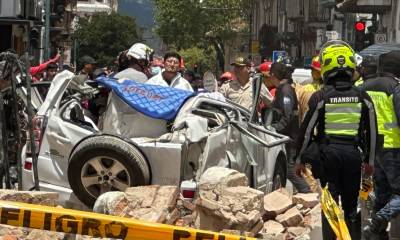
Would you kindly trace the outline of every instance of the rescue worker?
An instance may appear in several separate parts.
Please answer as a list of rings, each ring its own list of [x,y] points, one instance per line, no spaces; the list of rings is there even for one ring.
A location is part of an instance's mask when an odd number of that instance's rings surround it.
[[[319,60],[319,56],[315,56],[312,60],[311,65],[311,71],[313,82],[309,84],[304,85],[304,86],[297,84],[295,86],[296,93],[298,98],[299,106],[299,117],[300,121],[302,121],[305,115],[305,114],[308,110],[308,102],[312,94],[322,88],[322,79],[320,71],[321,71],[321,65]]]
[[[346,223],[349,229],[352,239],[360,239],[361,229],[359,215],[357,215],[357,206],[362,166],[369,170],[368,163],[372,161],[375,155],[376,124],[371,100],[366,93],[353,86],[353,76],[356,66],[353,49],[345,42],[336,40],[326,43],[320,52],[321,72],[324,84],[323,88],[312,95],[309,101],[309,109],[301,126],[298,141],[296,173],[300,175],[306,171],[305,164],[310,162],[314,177],[319,178],[323,187],[329,183],[328,188],[336,202],[341,201]],[[328,240],[336,238],[325,217],[323,217],[323,239]],[[361,142],[365,143],[362,147]],[[369,171],[364,173],[371,174]]]
[[[141,43],[135,43],[126,53],[121,53],[120,58],[121,62],[121,68],[125,63],[128,67],[114,75],[114,78],[121,79],[125,79],[123,78],[134,80],[143,83],[147,81],[148,79],[149,65],[152,59],[153,50],[145,44]],[[125,54],[125,56],[121,55]],[[125,59],[126,63],[124,61]]]
[[[399,177],[400,167],[400,87],[399,82],[400,72],[399,68],[400,56],[399,50],[383,54],[379,58],[379,76],[365,81],[361,88],[365,90],[372,99],[376,112],[378,129],[377,154],[374,165],[374,189],[376,198],[374,208],[374,214],[370,224],[363,229],[363,234],[367,240],[372,239],[388,239],[388,235],[386,229],[390,220],[397,216],[400,212],[400,179]]]
[[[269,75],[266,79],[266,85],[273,86],[276,88],[275,97],[271,105],[272,119],[271,126],[275,128],[278,133],[289,136],[293,141],[285,145],[287,154],[288,164],[288,168],[287,177],[292,183],[299,193],[310,193],[311,189],[305,180],[301,177],[296,175],[294,169],[295,146],[294,141],[296,140],[299,129],[298,110],[298,106],[297,97],[288,74],[290,70],[282,62],[272,63],[270,70]]]

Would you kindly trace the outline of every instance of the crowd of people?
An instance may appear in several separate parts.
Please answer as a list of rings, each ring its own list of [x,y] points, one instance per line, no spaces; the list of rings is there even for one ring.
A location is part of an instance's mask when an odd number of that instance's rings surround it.
[[[249,109],[253,107],[253,71],[258,71],[264,76],[258,108],[260,118],[265,126],[271,126],[279,133],[289,136],[293,140],[286,145],[288,167],[287,176],[299,193],[311,193],[310,187],[303,177],[307,164],[311,165],[314,177],[320,179],[322,186],[328,186],[334,199],[341,202],[348,228],[353,239],[361,239],[362,230],[366,239],[387,239],[386,229],[389,221],[400,213],[400,184],[398,174],[400,170],[400,89],[399,84],[400,72],[397,65],[400,60],[400,51],[394,51],[380,55],[379,58],[371,56],[364,57],[361,62],[359,57],[349,45],[341,41],[334,41],[324,44],[318,56],[313,57],[311,65],[313,82],[307,85],[294,84],[291,75],[294,68],[283,62],[264,62],[255,68],[247,58],[238,56],[232,64],[232,71],[225,72],[216,80],[217,92],[227,99]],[[148,46],[142,43],[137,43],[119,54],[116,62],[118,66],[114,72],[96,69],[96,61],[91,57],[85,56],[80,59],[77,71],[78,80],[83,82],[104,75],[118,79],[132,79],[139,82],[181,89],[188,91],[203,91],[202,78],[192,71],[184,69],[182,56],[175,52],[167,52],[161,60],[153,60],[154,51]],[[361,230],[357,205],[362,173],[365,177],[374,174],[374,186],[376,197],[374,212],[371,223]],[[33,81],[51,81],[59,68],[56,64],[60,56],[56,57],[36,67],[31,67],[30,71]],[[324,239],[336,239],[325,218],[323,222]]]

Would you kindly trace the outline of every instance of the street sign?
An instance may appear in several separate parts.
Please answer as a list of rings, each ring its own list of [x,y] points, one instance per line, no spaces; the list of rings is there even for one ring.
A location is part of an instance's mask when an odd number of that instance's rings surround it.
[[[285,51],[273,51],[273,62],[279,62],[283,61],[283,59],[287,56],[287,52]]]
[[[326,36],[328,41],[333,40],[338,40],[340,37],[338,32],[336,31],[326,31]]]
[[[375,44],[386,43],[387,41],[386,34],[374,34],[374,42]]]

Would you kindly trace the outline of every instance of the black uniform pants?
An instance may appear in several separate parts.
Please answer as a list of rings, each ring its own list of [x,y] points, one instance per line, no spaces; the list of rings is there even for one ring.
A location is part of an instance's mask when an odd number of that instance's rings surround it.
[[[374,186],[376,199],[375,204],[375,212],[382,217],[389,221],[397,216],[400,212],[400,149],[383,149],[378,152],[378,157],[375,162],[374,167],[375,168],[374,175]]]
[[[349,229],[352,239],[360,239],[361,229],[359,215],[357,215],[357,207],[361,176],[361,154],[355,145],[335,144],[329,144],[320,146],[321,161],[323,161],[325,175],[320,179],[323,187],[328,183],[328,188],[332,196],[339,205],[340,202],[344,212],[346,223]],[[323,236],[324,240],[336,239],[336,237],[329,225],[329,224],[323,215],[322,225],[323,229]]]

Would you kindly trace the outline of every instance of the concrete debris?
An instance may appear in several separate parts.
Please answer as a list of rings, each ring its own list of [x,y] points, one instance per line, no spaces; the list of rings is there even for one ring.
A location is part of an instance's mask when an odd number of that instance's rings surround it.
[[[241,235],[241,232],[238,230],[227,229],[223,229],[223,230],[219,232],[225,234],[237,235]]]
[[[118,205],[124,197],[124,193],[123,192],[115,191],[110,191],[99,196],[95,203],[94,207],[93,208],[93,212],[114,215],[114,213],[109,211],[116,211],[120,212],[124,209],[120,209],[120,205]]]
[[[200,178],[199,183],[199,187],[200,191],[207,191],[212,190],[218,188],[232,187],[239,186],[248,186],[248,180],[245,174],[239,172],[235,170],[222,167],[211,167],[206,170]]]
[[[285,229],[282,224],[279,223],[275,221],[271,220],[270,220],[266,222],[265,221],[263,229],[263,233],[265,233],[269,235],[277,235],[285,231]]]
[[[202,190],[200,190],[200,197],[196,202],[197,210],[199,213],[196,223],[198,228],[206,230],[217,231],[221,231],[224,229],[234,229],[242,231],[246,231],[256,233],[262,228],[262,221],[261,217],[263,212],[262,202],[263,192],[248,187],[240,186],[234,187],[218,188],[206,191],[211,191],[216,195],[215,199],[212,194],[202,194]],[[208,200],[207,196],[212,196],[212,198]]]
[[[284,213],[276,217],[276,220],[284,226],[286,227],[290,227],[297,226],[303,221],[303,217],[300,212],[295,206]]]
[[[309,227],[309,228],[313,229],[317,227],[322,227],[322,224],[321,205],[319,204],[312,209],[308,212],[304,219],[305,226]]]
[[[26,203],[36,204],[48,206],[55,206],[57,205],[57,201],[59,196],[58,193],[52,192],[30,191],[20,191],[14,190],[0,189],[0,200],[11,201],[21,202]]]
[[[318,194],[319,193],[309,193],[305,194],[303,193],[299,193],[293,196],[293,200],[294,204],[300,204],[304,206],[306,208],[312,208],[318,204],[319,203]]]
[[[309,233],[310,232],[308,228],[300,227],[289,227],[287,230],[288,234],[292,237],[295,238],[303,236]]]
[[[35,240],[39,239],[44,240],[54,240],[56,239],[63,240],[65,235],[64,233],[54,232],[50,231],[46,231],[34,229],[28,234],[28,236],[23,239],[30,240]]]
[[[124,193],[118,192],[109,192],[104,194],[98,198],[95,204],[94,211],[99,213],[110,214],[118,216],[131,218],[160,223],[174,223],[179,217],[179,212],[175,208],[179,192],[178,187],[174,186],[164,186],[152,185],[150,186],[144,186],[127,188]]]
[[[260,233],[257,235],[257,239],[268,240],[287,240],[288,238],[288,234],[286,233],[280,233],[276,235],[272,235],[264,233]]]
[[[264,198],[264,204],[265,214],[264,218],[267,220],[275,218],[278,215],[283,213],[287,210],[293,206],[293,202],[290,196],[287,195],[280,190],[278,190],[266,195]]]

